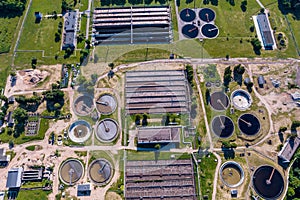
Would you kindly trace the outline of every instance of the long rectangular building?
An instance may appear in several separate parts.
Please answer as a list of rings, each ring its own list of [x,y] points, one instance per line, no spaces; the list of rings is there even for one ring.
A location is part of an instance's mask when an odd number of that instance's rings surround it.
[[[189,160],[169,160],[147,161],[126,161],[125,188],[125,199],[128,200],[153,199],[157,200],[161,199],[180,200],[178,199],[191,200],[197,200],[195,185],[193,163],[191,159]]]
[[[273,47],[275,44],[272,33],[272,30],[269,24],[269,21],[266,15],[266,14],[262,13],[264,14],[260,14],[256,17],[260,32],[263,42],[265,49],[273,49]]]
[[[160,43],[169,43],[172,39],[171,16],[171,12],[170,7],[166,6],[148,6],[146,7],[130,7],[108,8],[95,8],[93,16],[93,24],[92,43],[95,45],[126,44],[137,44]]]
[[[125,97],[126,109],[127,114],[159,113],[189,113],[190,97],[188,87],[188,83],[185,74],[185,70],[161,70],[159,71],[131,71],[126,73]]]

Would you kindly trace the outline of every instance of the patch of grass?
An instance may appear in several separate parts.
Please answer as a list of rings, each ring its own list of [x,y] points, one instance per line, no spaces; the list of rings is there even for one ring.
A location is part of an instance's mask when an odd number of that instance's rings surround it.
[[[0,25],[1,23],[0,30],[0,54],[9,52],[16,29],[16,27],[18,23],[20,18],[19,17],[9,18],[4,18],[0,17]]]
[[[116,63],[125,63],[140,62],[149,60],[160,59],[164,59],[169,58],[170,52],[166,50],[161,49],[149,48],[144,48],[146,49],[141,49],[135,50],[128,52],[121,56],[116,60]]]
[[[29,145],[31,146],[27,146],[26,149],[30,151],[34,151],[35,149],[35,145]]]
[[[78,155],[80,157],[87,156],[87,151],[75,151],[76,155]]]
[[[201,158],[201,161],[198,166],[198,170],[200,175],[200,182],[201,194],[204,195],[208,195],[210,200],[213,190],[213,182],[215,170],[216,170],[217,162],[215,162],[216,157],[212,154],[209,154],[209,157],[207,156]]]
[[[187,153],[183,153],[165,152],[160,152],[162,151],[156,152],[150,152],[138,151],[134,151],[128,150],[127,153],[127,160],[157,160],[155,159],[162,160],[169,160],[173,154],[175,157],[175,159],[190,159],[191,157],[191,155]]]
[[[52,192],[51,191],[35,190],[20,190],[16,199],[17,200],[23,200],[27,199],[36,200],[46,200],[48,199],[48,195]]]
[[[6,151],[6,155],[10,155],[10,160],[14,160],[13,159],[16,155],[16,153],[12,150],[8,150],[10,151]]]

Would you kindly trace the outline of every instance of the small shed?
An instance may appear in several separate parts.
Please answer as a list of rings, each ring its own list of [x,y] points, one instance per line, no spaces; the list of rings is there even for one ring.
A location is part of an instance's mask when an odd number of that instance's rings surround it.
[[[43,16],[41,12],[35,12],[35,23],[40,23],[41,19],[42,21],[42,16]]]
[[[251,82],[250,78],[248,77],[247,76],[244,80],[244,84],[247,85]]]
[[[265,83],[265,79],[264,78],[261,74],[258,78],[258,84],[260,88],[263,88]]]
[[[91,184],[89,183],[85,183],[87,184],[83,184],[77,185],[77,196],[90,196],[91,194]]]

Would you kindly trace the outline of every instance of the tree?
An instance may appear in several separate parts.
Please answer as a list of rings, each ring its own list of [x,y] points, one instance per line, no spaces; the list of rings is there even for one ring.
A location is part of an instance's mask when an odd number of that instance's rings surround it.
[[[161,147],[161,145],[159,144],[157,144],[153,147],[157,150],[159,150]]]
[[[241,6],[240,6],[242,11],[245,12],[246,12],[247,8],[247,0],[245,0],[241,2]]]
[[[26,122],[24,121],[28,119],[28,114],[26,110],[19,107],[15,109],[13,113],[13,117],[17,122],[18,123],[23,123],[23,124]]]
[[[14,147],[14,143],[11,139],[9,142],[9,148],[12,149]]]
[[[254,32],[255,28],[254,25],[251,25],[250,27],[250,31],[253,32]]]
[[[60,34],[57,32],[55,34],[55,42],[59,42],[61,38]]]
[[[260,39],[254,38],[251,40],[251,43],[253,47],[254,52],[258,55],[262,54],[260,53],[262,52],[260,52],[262,48],[261,43],[259,40]]]
[[[226,141],[223,141],[222,143],[222,147],[227,148],[231,148],[231,146],[230,142]]]
[[[142,125],[143,126],[147,126],[148,124],[148,120],[147,122],[148,116],[145,114],[143,114]]]
[[[231,80],[231,77],[232,71],[230,66],[229,66],[225,68],[223,80],[223,85],[226,87],[228,87]]]
[[[62,107],[61,106],[59,103],[55,103],[54,106],[55,109],[58,110]]]
[[[109,63],[108,65],[112,70],[114,67],[114,63]]]
[[[186,69],[185,70],[187,75],[187,79],[191,86],[193,86],[193,67],[190,65],[186,65]]]

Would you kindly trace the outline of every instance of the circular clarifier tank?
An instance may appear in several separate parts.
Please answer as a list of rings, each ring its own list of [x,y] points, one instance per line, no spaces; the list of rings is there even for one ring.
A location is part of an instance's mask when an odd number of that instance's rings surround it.
[[[244,90],[240,89],[233,91],[231,95],[231,101],[236,109],[243,111],[247,109],[251,106],[252,102],[252,99],[249,93]]]
[[[214,117],[211,124],[212,128],[212,130],[216,136],[220,137],[221,138],[227,138],[231,136],[233,134],[234,130],[234,126],[233,121],[228,117],[223,115],[219,115]]]
[[[214,21],[216,16],[215,12],[212,9],[208,8],[204,8],[200,10],[199,13],[199,18],[203,21],[208,23]]]
[[[260,122],[258,118],[255,115],[246,113],[246,114],[241,115],[238,120],[238,126],[241,132],[249,136],[253,136],[257,134],[260,130]]]
[[[84,173],[84,169],[83,164],[78,160],[74,159],[70,159],[65,161],[64,161],[60,167],[59,172],[59,176],[62,182],[67,185],[73,185],[77,183],[82,177]]]
[[[89,176],[92,181],[96,184],[99,185],[103,185],[107,184],[110,180],[112,176],[113,172],[112,166],[110,162],[105,159],[101,159],[103,158],[95,160],[90,164],[89,169]]]
[[[181,20],[185,22],[193,22],[191,21],[195,20],[196,15],[195,11],[194,11],[190,9],[186,8],[186,9],[181,10],[180,15]]]
[[[195,25],[191,24],[186,24],[188,25],[184,25],[182,28],[182,33],[185,37],[190,38],[196,38],[198,36],[199,32],[198,26],[197,28]]]
[[[213,109],[217,111],[223,111],[227,109],[229,105],[229,99],[227,95],[223,92],[219,91],[221,92],[215,92],[210,95],[210,104]]]
[[[255,190],[262,198],[267,199],[277,199],[282,193],[284,189],[284,182],[283,177],[279,171],[275,168],[271,166],[267,165],[263,166],[260,166],[254,173],[252,178],[253,186]]]
[[[216,38],[218,36],[219,32],[219,30],[217,26],[213,24],[204,24],[201,28],[201,34],[205,37],[211,39]]]
[[[73,109],[76,114],[80,116],[86,116],[90,114],[93,110],[94,109],[94,105],[93,98],[91,96],[87,95],[81,95],[83,96],[79,96],[74,102]]]
[[[229,187],[237,187],[243,183],[244,179],[244,172],[241,166],[236,162],[232,161],[228,161],[228,162],[223,163],[220,169],[220,176],[223,183]]]
[[[112,119],[108,118],[105,119],[99,122],[96,126],[96,135],[97,139],[103,142],[111,142],[117,137],[118,133],[118,125],[116,121]]]
[[[117,105],[116,99],[111,95],[109,94],[102,94],[96,101],[96,107],[99,113],[106,115],[112,114],[116,109]]]
[[[78,120],[71,124],[71,126],[69,128],[69,138],[74,142],[78,143],[82,143],[86,141],[91,135],[91,131],[92,131],[91,127],[89,123],[83,120]]]

